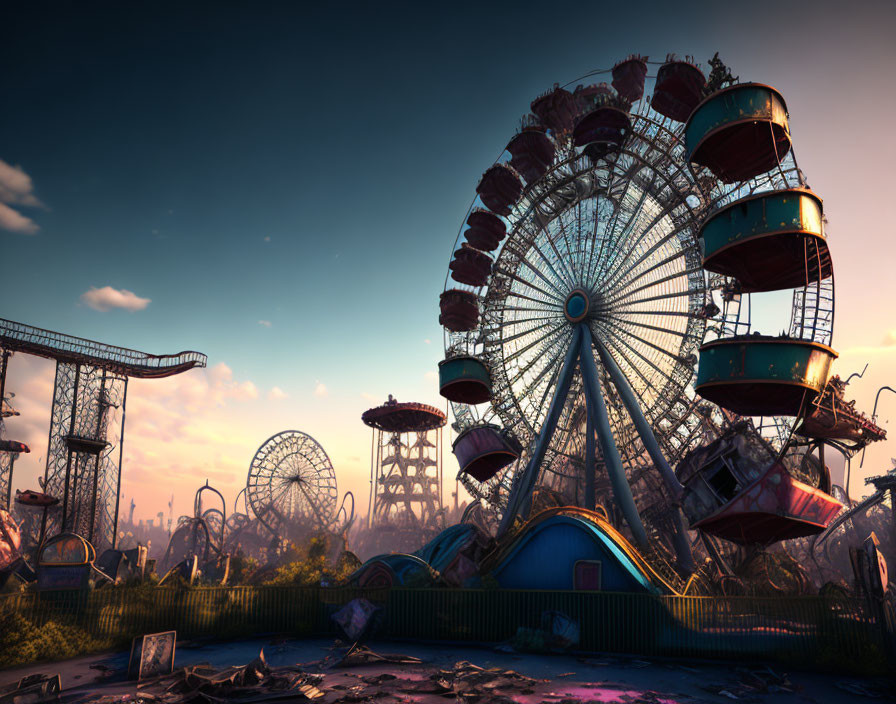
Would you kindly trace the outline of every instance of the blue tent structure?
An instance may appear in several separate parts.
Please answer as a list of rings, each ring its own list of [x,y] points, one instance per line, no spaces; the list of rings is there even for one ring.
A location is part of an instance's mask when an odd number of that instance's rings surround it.
[[[483,572],[490,572],[501,588],[518,589],[572,590],[581,589],[620,592],[667,594],[675,592],[648,564],[633,546],[597,512],[575,507],[563,507],[544,511],[529,521],[500,548],[483,566]]]

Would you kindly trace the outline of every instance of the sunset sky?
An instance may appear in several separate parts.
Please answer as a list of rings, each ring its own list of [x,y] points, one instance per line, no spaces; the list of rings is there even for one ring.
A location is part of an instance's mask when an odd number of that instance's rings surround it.
[[[0,116],[0,317],[153,353],[199,350],[209,355],[209,368],[158,381],[132,381],[128,398],[123,494],[137,499],[137,517],[153,517],[176,493],[175,516],[189,511],[194,490],[207,479],[233,501],[257,446],[282,429],[300,429],[320,440],[336,467],[340,492],[351,489],[366,512],[370,436],[359,415],[388,396],[445,406],[437,390],[436,366],[443,349],[437,307],[455,237],[482,171],[497,157],[536,94],[637,52],[660,61],[670,51],[704,62],[717,51],[740,79],[770,83],[786,96],[797,160],[824,203],[836,276],[835,374],[869,369],[848,391],[869,414],[878,387],[896,384],[896,230],[892,216],[896,53],[892,2],[754,3],[712,3],[575,3],[562,10],[547,3],[94,3],[19,3],[4,9],[0,32],[3,107]],[[46,450],[54,364],[17,354],[11,362],[7,387],[22,415],[8,422],[8,435],[33,449],[17,463],[14,488],[35,488]],[[896,450],[892,440],[870,447],[862,470],[854,463],[851,493],[868,493],[861,477],[886,471]],[[881,396],[880,423],[896,417],[896,395]],[[453,477],[458,465],[446,450],[446,475]]]

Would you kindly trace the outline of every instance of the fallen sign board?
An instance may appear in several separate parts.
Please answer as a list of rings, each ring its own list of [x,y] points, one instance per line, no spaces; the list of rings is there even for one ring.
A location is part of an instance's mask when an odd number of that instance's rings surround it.
[[[168,631],[159,633],[140,636],[133,638],[128,668],[128,678],[140,680],[161,675],[169,675],[173,672],[176,641],[176,631]]]

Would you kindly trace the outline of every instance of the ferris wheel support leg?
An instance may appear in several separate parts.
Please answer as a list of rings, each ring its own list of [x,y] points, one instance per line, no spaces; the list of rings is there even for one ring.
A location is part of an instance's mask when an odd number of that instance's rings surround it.
[[[600,341],[591,335],[592,342],[597,350],[602,362],[619,394],[651,459],[663,478],[671,497],[673,510],[672,517],[675,529],[674,542],[680,568],[689,573],[693,573],[696,569],[679,505],[680,499],[684,489],[667,461],[651,428],[630,386],[615,361]]]
[[[517,483],[512,488],[507,507],[502,518],[497,537],[502,536],[510,529],[518,515],[525,520],[531,507],[531,496],[539,474],[540,467],[558,422],[567,397],[582,339],[581,327],[577,327],[574,332],[558,379],[557,386],[546,417],[538,437],[534,451]]]
[[[585,386],[587,413],[593,417],[601,450],[613,489],[614,496],[638,544],[643,547],[648,543],[646,532],[642,523],[627,480],[618,449],[613,438],[607,410],[599,384],[597,369],[589,336],[581,335],[580,346],[580,360]]]
[[[596,509],[595,490],[596,477],[595,460],[594,435],[595,433],[592,414],[586,412],[586,427],[585,488],[584,507],[592,511]]]

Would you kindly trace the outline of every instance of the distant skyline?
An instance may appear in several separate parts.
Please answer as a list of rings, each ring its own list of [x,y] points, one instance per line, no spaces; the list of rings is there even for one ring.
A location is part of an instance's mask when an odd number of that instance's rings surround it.
[[[5,8],[0,38],[5,104],[0,116],[0,317],[153,353],[196,349],[209,355],[209,368],[161,381],[133,381],[129,390],[122,494],[137,497],[137,519],[154,517],[176,493],[175,516],[189,512],[194,490],[208,479],[233,502],[259,444],[282,429],[299,429],[319,439],[336,467],[340,494],[350,488],[366,512],[370,432],[360,421],[361,412],[393,395],[446,407],[437,389],[436,367],[443,351],[437,308],[454,240],[481,173],[497,158],[535,95],[634,53],[694,55],[702,64],[717,51],[736,76],[773,84],[787,98],[796,155],[812,187],[824,200],[836,277],[835,372],[844,377],[870,363],[865,377],[853,381],[848,391],[869,414],[879,386],[896,384],[895,231],[889,211],[896,140],[893,133],[896,12],[890,2],[824,3],[753,2],[749,9],[726,3],[583,3],[560,10],[542,3],[429,5],[405,3],[318,5],[275,3],[85,3],[25,3]],[[9,434],[33,449],[17,463],[14,488],[34,488],[46,453],[53,363],[15,355],[7,382],[22,415],[7,422]],[[853,465],[852,494],[868,493],[861,478],[887,470],[896,449],[891,440],[869,447],[863,470]],[[896,397],[881,396],[880,422],[896,417]],[[452,478],[458,467],[446,444],[446,476]]]

